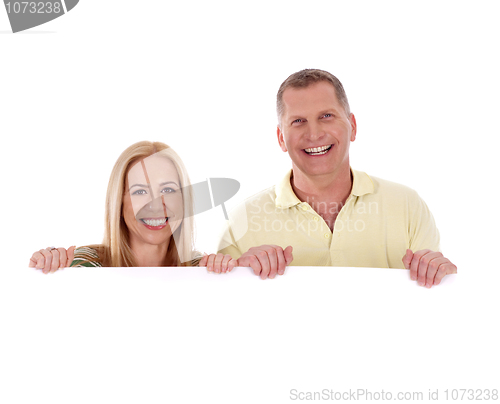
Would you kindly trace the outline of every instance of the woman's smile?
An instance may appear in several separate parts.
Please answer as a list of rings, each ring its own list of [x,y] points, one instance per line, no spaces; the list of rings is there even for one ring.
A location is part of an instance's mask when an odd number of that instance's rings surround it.
[[[167,226],[168,220],[168,218],[163,217],[161,218],[144,218],[138,219],[145,227],[151,230],[160,230]]]

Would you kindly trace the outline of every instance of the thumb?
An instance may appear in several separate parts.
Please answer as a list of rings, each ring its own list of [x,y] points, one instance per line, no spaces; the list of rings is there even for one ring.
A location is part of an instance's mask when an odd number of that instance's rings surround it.
[[[204,254],[200,261],[198,266],[201,267],[205,267],[208,259],[208,256],[205,252]]]
[[[406,269],[410,269],[410,263],[413,257],[413,253],[411,249],[407,249],[406,252],[406,254],[404,255],[402,260],[404,265]]]
[[[241,267],[249,267],[249,256],[245,256],[243,255],[238,259],[234,261],[236,261],[236,265],[234,266]]]
[[[76,246],[71,246],[67,251],[67,260],[66,267],[70,267],[70,266],[74,259],[74,252],[76,248]]]
[[[293,253],[292,255],[293,247],[291,246],[287,246],[284,251],[284,255],[287,267],[293,260]]]
[[[234,267],[238,266],[238,261],[234,259],[231,259],[228,264],[228,269],[229,273],[233,268],[234,270]]]

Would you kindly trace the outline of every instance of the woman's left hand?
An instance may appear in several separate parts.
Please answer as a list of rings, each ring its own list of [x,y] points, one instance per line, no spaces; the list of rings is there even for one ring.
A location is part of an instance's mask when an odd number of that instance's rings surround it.
[[[200,267],[206,267],[209,272],[219,273],[223,273],[230,272],[237,264],[237,260],[232,259],[232,257],[228,254],[225,255],[221,253],[217,254],[204,255],[199,264]]]

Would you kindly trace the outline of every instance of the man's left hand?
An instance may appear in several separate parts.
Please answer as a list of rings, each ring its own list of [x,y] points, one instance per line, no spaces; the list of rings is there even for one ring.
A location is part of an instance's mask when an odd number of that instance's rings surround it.
[[[418,280],[418,285],[430,288],[434,285],[438,285],[446,274],[457,274],[457,267],[448,259],[444,257],[442,253],[429,250],[420,250],[414,253],[408,248],[405,255],[402,259],[405,268],[410,270],[410,276],[412,280]]]

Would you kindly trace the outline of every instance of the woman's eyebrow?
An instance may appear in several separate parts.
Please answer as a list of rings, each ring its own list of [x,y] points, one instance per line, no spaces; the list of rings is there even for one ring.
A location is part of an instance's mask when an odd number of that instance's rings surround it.
[[[139,187],[147,188],[148,186],[144,184],[135,184],[131,186],[130,185],[129,190],[130,190],[134,187],[136,186]]]
[[[135,184],[131,186],[130,185],[129,190],[130,190],[134,187],[138,187],[147,188],[148,186],[149,185],[141,184]],[[176,182],[172,181],[167,181],[159,184],[161,186],[163,186],[169,184],[173,184],[177,186],[179,186]]]

